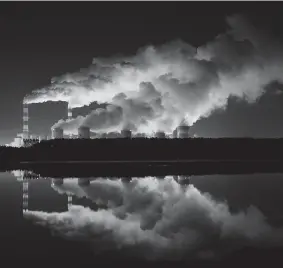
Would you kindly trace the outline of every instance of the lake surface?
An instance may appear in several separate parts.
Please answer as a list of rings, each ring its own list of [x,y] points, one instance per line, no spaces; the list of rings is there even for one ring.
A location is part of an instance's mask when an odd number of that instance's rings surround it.
[[[28,179],[18,172],[0,174],[1,213],[0,244],[2,256],[14,261],[20,258],[30,260],[61,261],[65,264],[100,264],[111,262],[134,262],[142,266],[164,262],[178,264],[197,263],[211,263],[234,260],[239,261],[249,258],[250,262],[281,258],[283,242],[283,174],[216,175],[202,176],[176,176],[135,178],[77,178],[54,179],[50,178]]]

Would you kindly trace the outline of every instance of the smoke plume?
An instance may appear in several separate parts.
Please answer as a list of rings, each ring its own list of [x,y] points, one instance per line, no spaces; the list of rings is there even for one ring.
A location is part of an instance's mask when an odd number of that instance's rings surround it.
[[[217,257],[231,250],[235,250],[247,246],[256,246],[260,247],[282,245],[283,232],[282,228],[276,228],[269,225],[264,216],[256,207],[251,206],[245,211],[231,214],[227,203],[215,201],[209,194],[201,192],[191,185],[187,186],[181,185],[170,177],[160,180],[150,177],[145,178],[133,178],[131,182],[124,184],[121,180],[115,181],[99,179],[81,189],[88,189],[88,195],[94,200],[104,203],[108,208],[95,211],[89,208],[75,205],[68,211],[60,213],[55,212],[49,213],[41,211],[30,211],[24,212],[24,216],[37,224],[48,227],[57,234],[70,239],[81,239],[90,241],[94,244],[99,243],[99,249],[137,249],[138,254],[148,258],[163,258],[176,259],[190,257]],[[72,194],[79,193],[75,189]],[[73,187],[67,187],[69,191]]]
[[[71,107],[81,107],[95,101],[99,103],[108,103],[111,108],[95,111],[85,117],[79,117],[70,121],[59,121],[56,125],[68,129],[80,125],[86,125],[93,129],[114,130],[119,131],[123,126],[139,132],[149,133],[160,130],[170,133],[183,119],[190,126],[202,117],[208,117],[216,108],[226,108],[228,96],[234,96],[242,98],[251,103],[256,101],[265,91],[265,86],[274,81],[282,82],[283,55],[282,44],[272,39],[272,37],[262,33],[241,16],[237,15],[227,18],[229,30],[203,46],[196,48],[180,40],[170,42],[160,46],[149,46],[138,50],[136,55],[132,56],[94,59],[92,65],[75,73],[69,73],[60,77],[53,78],[50,85],[35,91],[25,98],[25,103],[35,103],[49,101],[67,101]]]

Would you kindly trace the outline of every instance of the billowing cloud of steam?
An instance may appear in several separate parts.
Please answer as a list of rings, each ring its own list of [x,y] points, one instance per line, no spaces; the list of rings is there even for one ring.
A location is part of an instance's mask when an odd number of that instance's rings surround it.
[[[59,120],[55,125],[54,123],[53,128],[60,127],[64,129],[68,133],[76,132],[80,126],[89,126],[93,130],[97,132],[113,131],[116,127],[120,125],[122,121],[122,111],[121,107],[110,105],[108,105],[106,109],[99,108],[99,109],[93,111],[88,115],[86,117],[80,116],[70,120],[71,119],[63,120]]]
[[[270,226],[261,212],[255,206],[250,206],[246,211],[231,213],[226,203],[216,201],[209,195],[201,192],[191,185],[183,186],[170,177],[160,180],[150,177],[145,178],[133,178],[130,183],[124,183],[120,180],[114,181],[101,179],[91,182],[90,186],[80,188],[88,191],[87,195],[93,200],[98,200],[108,207],[94,211],[89,208],[75,205],[68,211],[60,213],[54,212],[50,213],[39,211],[30,211],[24,212],[24,216],[38,224],[48,227],[55,233],[70,239],[84,239],[99,244],[99,249],[138,249],[137,253],[149,258],[170,258],[199,257],[215,257],[225,253],[229,250],[234,250],[246,246],[275,246],[283,243],[283,229]],[[81,191],[75,190],[74,185],[61,188],[61,192],[68,191],[82,195]],[[68,184],[72,184],[69,180]]]
[[[196,48],[180,40],[170,42],[159,47],[151,46],[138,50],[137,55],[117,58],[96,58],[89,68],[82,69],[78,72],[53,78],[50,85],[35,91],[25,98],[25,102],[30,103],[50,101],[67,101],[71,107],[78,107],[89,104],[93,101],[110,104],[110,108],[93,112],[86,117],[79,117],[71,121],[61,121],[56,124],[66,128],[81,125],[87,125],[93,129],[114,129],[118,131],[123,127],[128,127],[135,131],[147,133],[159,130],[170,132],[183,120],[190,125],[202,117],[209,116],[215,108],[225,108],[229,96],[233,95],[251,102],[255,101],[263,94],[265,86],[276,80],[282,83],[283,53],[282,46],[270,37],[260,32],[242,17],[237,15],[227,19],[230,30],[203,46]]]

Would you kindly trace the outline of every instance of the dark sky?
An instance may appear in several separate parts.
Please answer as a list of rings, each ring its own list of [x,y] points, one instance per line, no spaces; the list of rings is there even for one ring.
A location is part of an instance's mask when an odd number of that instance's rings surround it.
[[[279,36],[282,31],[282,3],[278,2],[172,2],[25,2],[0,2],[0,9],[0,120],[0,143],[10,142],[17,133],[21,132],[22,124],[22,99],[26,94],[39,87],[49,84],[51,78],[68,72],[76,71],[83,67],[87,67],[91,62],[93,57],[108,56],[119,53],[126,54],[135,53],[138,48],[150,44],[158,45],[179,38],[195,46],[202,45],[226,29],[225,16],[237,13],[246,14],[251,20]],[[283,103],[282,96],[265,96],[261,102],[251,106],[231,100],[230,104],[226,112],[218,113],[196,124],[195,129],[199,134],[206,136],[228,136],[255,135],[272,136],[283,135],[283,124],[280,124],[280,117],[279,113],[283,114]],[[62,103],[33,104],[30,112],[31,120],[31,130],[40,133],[48,131],[53,123],[65,115],[66,104]],[[267,122],[273,119],[273,124]]]

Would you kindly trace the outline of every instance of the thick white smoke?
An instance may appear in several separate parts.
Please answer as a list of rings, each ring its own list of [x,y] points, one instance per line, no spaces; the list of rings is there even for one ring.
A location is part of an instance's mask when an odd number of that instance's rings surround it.
[[[145,257],[154,258],[214,257],[244,246],[274,246],[282,244],[283,228],[274,228],[268,224],[264,216],[256,207],[251,206],[245,211],[232,214],[226,203],[216,201],[208,194],[202,193],[193,186],[182,186],[170,177],[160,180],[150,177],[145,178],[133,178],[130,183],[124,183],[120,180],[114,181],[102,179],[91,182],[90,186],[80,188],[89,191],[86,195],[94,201],[103,202],[108,208],[94,211],[89,208],[75,205],[68,211],[61,213],[54,212],[50,213],[39,211],[30,211],[24,212],[24,216],[38,224],[48,227],[54,232],[67,238],[76,239],[84,239],[104,246],[108,249],[124,249],[134,248],[139,249],[138,253]],[[61,186],[61,191],[77,193],[82,196],[81,190],[70,190],[80,186],[68,186],[66,190]]]
[[[79,107],[94,102],[111,104],[111,109],[96,111],[85,117],[80,117],[70,121],[60,121],[56,126],[61,126],[67,129],[80,125],[88,125],[91,129],[116,130],[127,127],[135,131],[149,133],[159,130],[170,132],[183,120],[190,125],[202,117],[209,116],[215,108],[225,108],[229,96],[233,95],[251,102],[255,101],[263,94],[265,86],[275,80],[282,82],[283,56],[282,45],[258,31],[241,16],[234,16],[227,19],[230,30],[203,46],[196,48],[180,40],[168,43],[158,47],[150,46],[139,50],[136,55],[132,56],[116,58],[97,58],[89,68],[83,69],[76,73],[69,74],[53,79],[50,85],[42,89],[37,90],[25,98],[26,103],[44,102],[49,100],[54,101],[67,101],[71,107]]]

